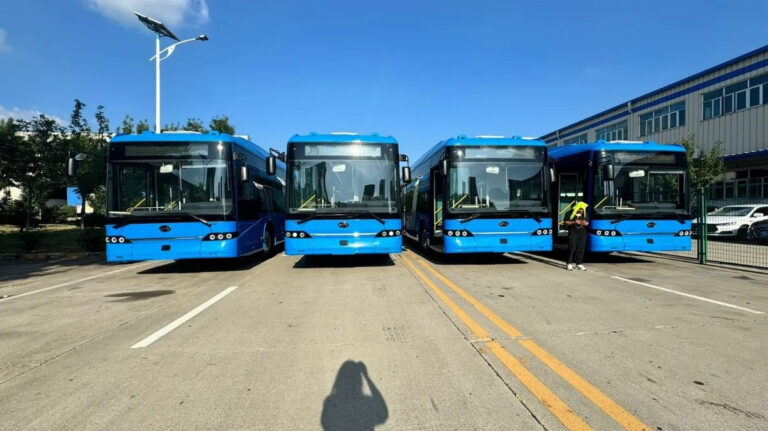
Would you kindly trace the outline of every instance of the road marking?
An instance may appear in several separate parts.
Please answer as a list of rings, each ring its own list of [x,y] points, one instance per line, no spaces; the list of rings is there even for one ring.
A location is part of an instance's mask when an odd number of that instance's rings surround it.
[[[173,330],[214,304],[239,287],[237,286],[231,286],[189,312],[147,337],[130,347],[133,349],[146,347],[150,345]]]
[[[422,259],[418,258],[419,263],[478,310],[484,316],[490,320],[509,336],[516,339],[524,347],[547,366],[601,409],[609,416],[627,430],[650,430],[650,428],[609,397],[541,347],[532,340],[521,339],[522,333],[489,309]]]
[[[497,341],[484,341],[485,345],[519,381],[525,385],[531,393],[555,415],[568,430],[592,430],[592,428],[522,364]],[[476,339],[490,339],[488,332],[477,323],[444,292],[427,277],[405,256],[401,254],[401,258],[411,269],[457,316],[472,332]]]
[[[659,290],[666,292],[675,294],[690,298],[723,306],[755,314],[765,314],[764,312],[744,307],[707,298],[683,292],[646,283],[617,276],[611,276],[612,278],[628,282]]]
[[[12,296],[6,298],[0,299],[0,302],[3,302],[43,292],[74,284],[109,275],[116,273],[133,269],[149,265],[156,262],[147,262],[142,264],[132,266],[104,273],[91,276],[77,280],[71,281],[48,287]]]

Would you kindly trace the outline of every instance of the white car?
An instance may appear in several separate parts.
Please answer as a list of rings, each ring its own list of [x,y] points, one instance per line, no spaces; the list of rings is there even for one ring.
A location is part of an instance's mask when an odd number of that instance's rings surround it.
[[[768,203],[758,204],[730,205],[722,207],[712,212],[707,215],[707,232],[709,236],[735,237],[741,239],[746,239],[751,225],[755,222],[764,220],[768,220]]]

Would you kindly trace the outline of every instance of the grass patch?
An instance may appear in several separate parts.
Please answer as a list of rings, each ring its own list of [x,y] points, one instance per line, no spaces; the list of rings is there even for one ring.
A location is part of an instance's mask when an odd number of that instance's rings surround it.
[[[71,225],[48,225],[20,233],[16,227],[5,225],[0,225],[0,254],[47,253],[68,253],[88,251],[98,251],[103,249],[105,232],[104,228],[94,228],[81,231],[78,227]],[[100,241],[101,247],[97,246]]]

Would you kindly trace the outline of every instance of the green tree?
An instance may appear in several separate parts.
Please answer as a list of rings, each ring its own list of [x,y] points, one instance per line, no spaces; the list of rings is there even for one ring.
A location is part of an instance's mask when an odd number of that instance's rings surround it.
[[[722,174],[724,170],[723,152],[720,142],[716,142],[708,152],[696,144],[693,135],[689,135],[681,140],[681,144],[685,147],[689,169],[689,173],[692,186],[696,189],[708,187]]]
[[[126,115],[123,120],[122,125],[116,129],[116,133],[128,134],[132,134],[135,126],[133,117],[127,114]]]
[[[140,134],[151,129],[149,125],[148,120],[144,119],[139,121],[136,126],[136,134]]]
[[[203,122],[199,119],[193,118],[188,118],[187,122],[182,130],[198,132],[201,133],[208,133],[204,126]]]
[[[161,129],[161,131],[177,131],[181,130],[181,126],[178,122],[176,123],[166,123]]]
[[[235,128],[230,122],[228,116],[224,115],[220,117],[217,116],[212,119],[209,125],[210,130],[216,131],[220,133],[224,133],[232,135],[235,134]]]
[[[22,231],[32,225],[33,215],[39,212],[54,190],[64,184],[65,172],[66,144],[63,137],[65,130],[54,120],[40,114],[29,121],[6,120],[2,125],[0,133],[3,145],[0,146],[0,158],[3,162],[2,167],[2,178],[9,183],[21,189],[21,208],[24,214],[23,221],[19,226]],[[23,138],[18,132],[27,132]]]
[[[98,127],[96,133],[91,130],[84,115],[84,109],[86,105],[76,98],[75,103],[71,114],[70,133],[68,140],[68,146],[71,154],[85,153],[87,157],[80,162],[75,181],[79,192],[83,199],[80,213],[81,223],[81,229],[85,229],[85,217],[86,201],[92,202],[94,194],[104,194],[106,175],[106,159],[109,134],[109,122],[103,111],[103,106],[99,105],[95,116]]]

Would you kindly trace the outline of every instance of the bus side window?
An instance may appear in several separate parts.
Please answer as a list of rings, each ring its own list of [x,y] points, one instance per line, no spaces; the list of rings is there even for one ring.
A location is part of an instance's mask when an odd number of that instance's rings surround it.
[[[242,220],[254,220],[259,218],[259,212],[260,200],[259,191],[253,178],[256,178],[254,170],[250,168],[252,180],[241,184],[240,191],[238,198],[238,218]]]

